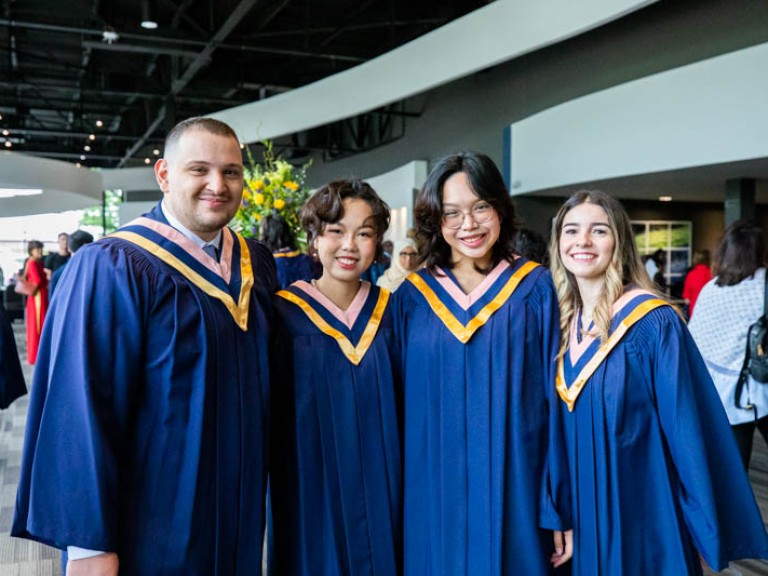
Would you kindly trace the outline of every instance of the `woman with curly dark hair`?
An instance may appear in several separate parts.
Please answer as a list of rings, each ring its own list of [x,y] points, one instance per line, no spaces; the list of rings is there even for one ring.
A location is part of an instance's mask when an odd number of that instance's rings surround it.
[[[404,558],[406,574],[544,575],[570,558],[570,534],[559,532],[571,526],[559,498],[566,491],[548,482],[548,461],[558,462],[557,453],[548,458],[549,410],[558,338],[558,307],[548,270],[513,253],[516,229],[515,210],[498,169],[488,157],[478,153],[460,151],[437,162],[417,198],[414,211],[415,233],[425,268],[409,276],[394,296],[395,324],[402,349],[405,396]]]
[[[393,364],[395,349],[389,293],[360,279],[381,252],[383,235],[389,225],[389,208],[367,183],[355,179],[331,182],[317,191],[302,209],[301,222],[306,231],[310,254],[322,263],[322,276],[310,282],[298,281],[278,292],[274,300],[276,317],[272,391],[272,443],[270,475],[274,523],[274,573],[282,576],[379,574],[397,576],[400,572],[401,542],[401,451]]]

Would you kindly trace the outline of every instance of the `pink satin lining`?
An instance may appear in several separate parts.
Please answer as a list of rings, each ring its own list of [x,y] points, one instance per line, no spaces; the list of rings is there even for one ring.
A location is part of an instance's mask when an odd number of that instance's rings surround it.
[[[510,265],[506,260],[503,260],[487,275],[479,285],[468,294],[465,294],[457,283],[446,275],[442,269],[437,268],[439,275],[435,277],[438,282],[461,308],[466,311],[476,302],[483,297],[490,287]]]
[[[352,329],[360,314],[370,292],[371,284],[366,281],[362,281],[359,289],[349,308],[345,311],[341,309],[311,284],[302,280],[300,280],[292,284],[309,295],[324,307],[329,312],[342,323],[350,329]]]
[[[577,339],[578,321],[578,315],[575,315],[572,321],[569,340],[569,357],[572,366],[576,364],[587,349],[594,341],[597,336],[587,335],[583,335],[580,344]],[[644,294],[652,294],[647,291],[642,289],[633,289],[623,294],[612,306],[612,317],[614,317],[633,299],[639,295]]]
[[[140,217],[128,223],[128,226],[137,225],[149,228],[180,246],[204,266],[222,278],[228,284],[230,283],[233,246],[233,233],[226,228],[222,229],[222,252],[218,263],[201,249],[202,248],[171,226],[145,217]]]

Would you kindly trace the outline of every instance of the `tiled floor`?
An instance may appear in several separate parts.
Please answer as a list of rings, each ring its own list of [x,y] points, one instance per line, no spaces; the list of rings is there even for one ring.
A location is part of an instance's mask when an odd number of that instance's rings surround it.
[[[0,576],[61,576],[60,555],[57,550],[25,540],[12,538],[8,535],[12,517],[20,466],[21,453],[28,401],[26,396],[17,401],[5,411],[0,411]],[[768,519],[768,449],[761,437],[757,434],[750,476],[764,519]],[[717,574],[721,576],[768,576],[768,561],[746,561],[732,564],[730,568]],[[16,321],[14,328],[28,386],[31,382],[32,368],[26,364],[26,348],[24,340],[24,325]],[[706,576],[711,576],[716,573],[705,572]]]

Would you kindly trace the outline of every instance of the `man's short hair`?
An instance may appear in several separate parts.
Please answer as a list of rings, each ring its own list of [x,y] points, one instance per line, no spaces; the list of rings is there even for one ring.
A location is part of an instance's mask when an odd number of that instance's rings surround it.
[[[77,230],[70,235],[69,234],[68,243],[69,252],[74,253],[80,248],[84,245],[93,242],[94,238],[91,234],[83,230]]]
[[[182,121],[175,125],[169,132],[166,137],[163,156],[167,159],[171,157],[182,135],[187,131],[193,129],[199,129],[217,135],[232,138],[239,143],[239,138],[233,129],[227,124],[223,122],[212,118],[200,117],[193,117]]]

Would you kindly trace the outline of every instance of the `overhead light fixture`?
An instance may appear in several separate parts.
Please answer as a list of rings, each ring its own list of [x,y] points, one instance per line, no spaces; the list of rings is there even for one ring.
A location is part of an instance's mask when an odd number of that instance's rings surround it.
[[[118,33],[111,27],[107,27],[102,34],[102,41],[110,45],[118,41],[120,37]]]
[[[151,162],[150,158],[146,157],[144,160],[145,164],[150,164]]]
[[[12,146],[12,142],[10,140],[6,140],[5,143],[5,147],[7,148],[11,148]]]
[[[32,189],[10,188],[0,188],[0,198],[7,198],[19,196],[24,196],[39,195],[43,193],[43,189]]]
[[[83,149],[85,150],[83,151],[89,152],[91,151],[91,147],[89,145],[85,145]]]
[[[9,130],[5,129],[2,132],[3,136],[8,136],[10,134]]]
[[[147,29],[157,29],[158,25],[157,21],[152,17],[152,13],[150,4],[150,0],[142,0],[141,5],[141,27]]]
[[[154,149],[153,151],[153,155],[158,156],[160,155],[160,150],[158,149]]]
[[[101,120],[97,120],[95,124],[96,124],[96,126],[100,128],[103,127],[103,121]]]
[[[95,134],[90,134],[88,138],[89,138],[90,141],[95,141],[96,137]]]
[[[81,168],[82,166],[80,162],[78,162],[75,164],[76,168]]]
[[[0,116],[0,122],[3,118],[2,114],[1,113]]]
[[[84,155],[80,155],[80,160],[82,161],[86,160],[86,156]]]
[[[672,196],[660,196],[659,199],[659,201],[664,202],[670,202],[674,199],[673,198]]]

